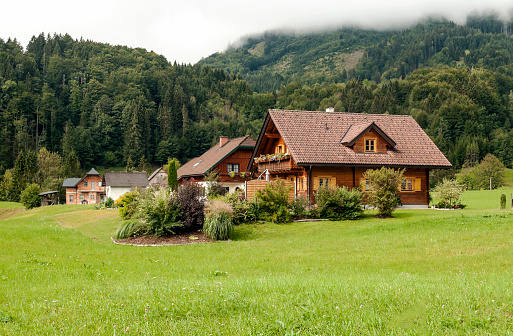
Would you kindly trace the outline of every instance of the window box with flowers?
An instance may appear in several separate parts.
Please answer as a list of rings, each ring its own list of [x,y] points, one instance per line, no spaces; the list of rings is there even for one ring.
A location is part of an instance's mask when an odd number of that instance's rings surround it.
[[[249,172],[240,172],[239,176],[243,179],[246,179],[244,178],[249,177]]]
[[[270,154],[262,155],[260,157],[254,158],[255,163],[278,161],[279,161],[290,158],[290,154],[288,153],[278,153],[274,154]]]
[[[233,171],[231,171],[227,174],[232,178],[235,178],[237,174]]]

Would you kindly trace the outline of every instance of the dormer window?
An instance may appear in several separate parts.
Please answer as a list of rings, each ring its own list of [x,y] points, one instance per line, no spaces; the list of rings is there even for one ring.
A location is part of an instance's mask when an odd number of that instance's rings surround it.
[[[376,152],[376,139],[365,139],[365,152]]]
[[[280,145],[276,147],[276,153],[284,153],[283,147],[284,146]]]

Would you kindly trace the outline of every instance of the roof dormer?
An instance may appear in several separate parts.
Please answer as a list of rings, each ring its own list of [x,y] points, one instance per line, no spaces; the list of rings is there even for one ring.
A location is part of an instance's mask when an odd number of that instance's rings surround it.
[[[351,125],[341,140],[341,144],[348,147],[352,147],[355,152],[374,153],[386,153],[387,150],[396,146],[396,144],[380,127],[373,122],[364,122],[366,123],[355,124]]]

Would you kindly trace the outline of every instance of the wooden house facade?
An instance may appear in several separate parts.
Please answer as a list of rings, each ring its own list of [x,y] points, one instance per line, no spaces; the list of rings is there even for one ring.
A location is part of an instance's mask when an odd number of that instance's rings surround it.
[[[353,188],[360,186],[364,191],[370,188],[368,181],[364,179],[364,174],[367,169],[386,167],[405,169],[399,192],[403,206],[423,207],[429,205],[429,170],[435,169],[451,168],[451,164],[411,116],[397,115],[378,115],[351,113],[270,110],[265,120],[247,169],[260,175],[265,174],[273,179],[278,177],[294,182],[296,196],[304,196],[314,203],[314,196],[317,189],[324,185]]]
[[[247,180],[249,180],[249,175],[246,170],[251,158],[256,141],[248,136],[231,139],[227,137],[220,137],[220,142],[200,156],[191,160],[179,168],[177,174],[179,183],[183,183],[186,180],[192,178],[196,182],[204,186],[206,185],[204,178],[205,174],[211,171],[215,171],[219,172],[220,178],[219,183],[226,188],[227,192],[233,192],[240,188],[243,189]]]

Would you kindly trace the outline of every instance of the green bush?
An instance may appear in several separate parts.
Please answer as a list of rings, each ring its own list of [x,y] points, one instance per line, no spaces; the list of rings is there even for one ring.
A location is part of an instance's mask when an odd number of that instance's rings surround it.
[[[303,196],[298,196],[294,201],[289,204],[289,208],[292,219],[293,218],[299,219],[300,218],[304,218],[307,213],[307,208],[309,204],[307,199]]]
[[[203,231],[206,237],[216,240],[224,240],[228,239],[231,234],[233,230],[233,224],[232,220],[233,208],[229,203],[218,200],[213,200],[208,203],[205,209],[205,219],[203,227]]]
[[[231,204],[233,208],[232,221],[234,225],[249,223],[256,221],[259,217],[259,206],[258,201],[249,201],[245,198],[243,189],[235,192],[222,197],[217,197],[215,198]]]
[[[278,223],[283,223],[289,221],[291,217],[287,210],[288,202],[288,194],[292,188],[285,186],[284,180],[280,179],[277,179],[267,184],[265,188],[256,192],[255,198],[258,199],[260,210],[266,214],[266,219]]]
[[[32,208],[40,206],[42,198],[38,194],[42,192],[38,184],[30,184],[27,188],[22,191],[20,197],[20,202],[28,209],[32,209]]]
[[[505,194],[501,194],[500,201],[500,209],[505,209],[506,207],[506,196]]]
[[[116,201],[116,205],[118,209],[120,217],[124,219],[129,219],[133,217],[137,210],[138,200],[140,192],[136,190],[134,191],[128,192],[124,194]]]
[[[292,218],[291,214],[286,206],[281,206],[275,211],[267,215],[267,220],[277,224],[283,224],[291,222]]]
[[[108,208],[112,208],[114,207],[114,203],[115,203],[113,199],[110,196],[105,202],[105,207]]]
[[[367,203],[377,208],[379,217],[390,217],[395,209],[400,203],[400,199],[398,195],[398,187],[401,183],[404,170],[398,170],[391,168],[382,167],[381,169],[369,169],[364,174],[364,178],[368,179],[371,187],[369,191],[367,191]]]
[[[139,220],[132,219],[132,220],[125,221],[118,229],[115,234],[114,237],[116,239],[125,239],[131,237],[133,237],[145,234],[147,226],[139,221]]]
[[[182,216],[180,205],[177,200],[176,194],[167,188],[155,187],[156,188],[151,188],[142,193],[139,201],[138,208],[137,218],[147,226],[147,231],[157,236],[162,236],[174,234],[183,227]]]
[[[357,189],[348,190],[345,186],[341,188],[340,187],[332,188],[328,186],[323,186],[317,190],[315,198],[320,217],[323,218],[332,220],[355,219],[361,216],[363,212],[361,204],[364,193]]]
[[[460,184],[455,180],[444,179],[441,183],[436,186],[431,191],[431,195],[436,204],[440,208],[461,208],[465,207],[461,202],[460,198],[464,190],[464,185]]]

